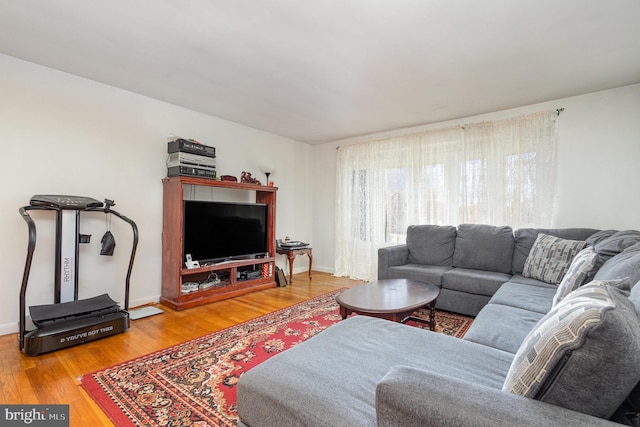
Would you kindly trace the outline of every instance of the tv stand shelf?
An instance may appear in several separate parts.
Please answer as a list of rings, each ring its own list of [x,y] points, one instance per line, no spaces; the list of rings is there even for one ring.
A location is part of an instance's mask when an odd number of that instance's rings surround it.
[[[180,176],[163,179],[163,223],[162,246],[163,251],[162,266],[162,290],[160,303],[177,310],[185,309],[254,291],[275,287],[275,255],[276,251],[275,236],[275,212],[277,187],[225,181],[219,181],[194,177]],[[183,245],[183,197],[185,185],[193,185],[250,191],[255,191],[256,203],[266,204],[268,208],[267,235],[269,256],[264,258],[238,259],[191,269],[184,268],[182,249]],[[221,283],[198,291],[187,293],[181,292],[183,282],[204,282],[213,271],[221,278]],[[259,271],[261,276],[244,279],[237,276],[244,271]],[[262,273],[263,267],[266,274]]]

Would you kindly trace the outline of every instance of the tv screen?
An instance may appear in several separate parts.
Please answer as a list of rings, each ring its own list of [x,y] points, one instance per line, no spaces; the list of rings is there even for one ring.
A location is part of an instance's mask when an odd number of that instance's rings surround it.
[[[187,254],[201,263],[216,262],[236,258],[245,258],[264,254],[268,251],[267,238],[267,225],[268,207],[264,204],[252,204],[200,201],[184,201],[183,244],[183,262]]]

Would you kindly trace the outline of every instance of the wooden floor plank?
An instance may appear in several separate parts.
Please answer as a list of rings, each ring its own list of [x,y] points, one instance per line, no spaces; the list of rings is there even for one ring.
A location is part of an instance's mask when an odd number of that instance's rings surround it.
[[[355,286],[363,282],[333,276],[327,273],[313,272],[313,279],[309,279],[306,272],[294,275],[294,283],[285,287],[268,289],[178,312],[158,304],[165,313],[131,321],[131,328],[125,333],[78,346],[34,357],[27,356],[20,352],[16,334],[0,336],[0,401],[4,404],[70,404],[70,426],[107,426],[112,424],[99,407],[84,391],[79,385],[79,378],[83,375],[151,353],[263,315],[339,288]]]

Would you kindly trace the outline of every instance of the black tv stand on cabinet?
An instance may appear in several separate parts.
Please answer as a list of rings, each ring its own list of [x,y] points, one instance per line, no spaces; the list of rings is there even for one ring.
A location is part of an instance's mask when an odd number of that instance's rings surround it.
[[[275,255],[276,251],[275,234],[276,195],[277,187],[226,181],[219,181],[187,176],[178,176],[163,179],[163,187],[162,284],[161,303],[173,309],[180,310],[276,286],[275,275]],[[260,258],[254,257],[242,259],[232,258],[189,269],[184,267],[182,249],[183,238],[182,234],[184,217],[183,208],[184,185],[194,185],[255,192],[256,203],[268,205],[267,237],[268,241],[268,256]],[[214,272],[221,281],[214,286],[205,287],[194,292],[182,292],[182,284],[188,282],[205,282]],[[252,276],[246,280],[239,277],[241,272],[246,270],[261,271],[260,277]]]

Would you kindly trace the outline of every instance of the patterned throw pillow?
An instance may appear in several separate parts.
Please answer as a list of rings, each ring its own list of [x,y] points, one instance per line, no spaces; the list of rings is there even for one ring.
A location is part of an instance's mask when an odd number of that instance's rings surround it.
[[[575,255],[585,247],[586,242],[582,241],[568,240],[545,234],[540,233],[537,238],[525,262],[524,269],[522,275],[525,277],[536,279],[547,283],[556,284],[560,283],[567,271]]]
[[[565,275],[559,285],[553,300],[553,306],[554,306],[571,292],[581,286],[586,282],[588,277],[592,275],[597,266],[599,260],[599,256],[593,247],[587,247],[578,253],[574,258]]]
[[[625,293],[606,282],[594,281],[577,289],[562,300],[544,316],[527,336],[516,353],[502,389],[506,391],[603,418],[608,418],[623,401],[640,379],[640,319]],[[626,281],[627,290],[630,284]]]

